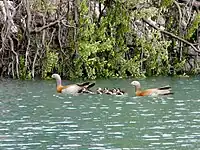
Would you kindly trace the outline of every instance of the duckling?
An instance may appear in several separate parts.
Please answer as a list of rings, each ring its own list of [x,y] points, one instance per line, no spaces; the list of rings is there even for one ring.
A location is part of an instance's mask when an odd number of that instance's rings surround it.
[[[85,89],[82,89],[81,93],[94,94],[96,94],[94,92],[88,89],[84,88]]]
[[[102,94],[103,92],[103,90],[99,87],[98,89],[97,87],[96,93],[98,94]]]
[[[110,95],[112,95],[112,92],[106,88],[104,88],[103,93]]]
[[[126,93],[124,91],[119,88],[117,90],[117,95],[124,95]]]
[[[118,89],[114,88],[111,90],[112,94],[113,95],[117,95],[117,90]]]
[[[119,88],[118,88],[124,95],[126,92]]]

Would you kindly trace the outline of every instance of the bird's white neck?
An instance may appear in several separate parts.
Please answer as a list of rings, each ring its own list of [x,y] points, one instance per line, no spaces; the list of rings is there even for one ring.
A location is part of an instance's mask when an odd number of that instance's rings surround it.
[[[135,91],[140,91],[141,90],[141,86],[139,85],[135,85]]]
[[[54,74],[54,78],[56,79],[57,86],[60,85],[61,85],[61,78],[58,74]]]
[[[60,79],[56,79],[57,84],[58,85],[56,86],[61,85],[61,80]]]

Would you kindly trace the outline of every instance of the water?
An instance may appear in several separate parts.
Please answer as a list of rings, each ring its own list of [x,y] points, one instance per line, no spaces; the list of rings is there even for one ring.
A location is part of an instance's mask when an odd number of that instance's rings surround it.
[[[167,85],[171,85],[175,94],[171,96],[159,98],[153,97],[134,97],[134,88],[130,84],[131,80],[115,79],[117,80],[96,80],[96,87],[120,87],[128,92],[130,95],[120,97],[108,95],[86,95],[74,96],[58,94],[55,91],[55,81],[24,81],[6,80],[0,82],[0,149],[5,150],[20,149],[37,150],[45,149],[49,150],[76,149],[105,150],[103,149],[126,150],[168,150],[196,150],[200,149],[200,77],[189,78],[151,78],[140,80],[143,88],[149,88]],[[63,84],[67,84],[69,81],[63,81]]]

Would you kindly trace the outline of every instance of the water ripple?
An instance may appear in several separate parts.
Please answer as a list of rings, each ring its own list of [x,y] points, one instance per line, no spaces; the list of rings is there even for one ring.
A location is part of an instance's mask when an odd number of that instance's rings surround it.
[[[57,94],[48,94],[55,92],[55,82],[48,81],[35,83],[29,80],[28,86],[25,80],[25,86],[13,84],[24,89],[16,88],[18,92],[12,90],[13,82],[10,87],[6,83],[6,88],[0,84],[0,106],[1,110],[0,129],[0,147],[5,150],[12,149],[46,149],[50,150],[69,149],[97,149],[102,150],[107,149],[122,150],[151,150],[158,149],[162,150],[169,149],[191,149],[198,150],[200,141],[200,131],[199,105],[200,99],[199,80],[185,80],[179,79],[182,81],[176,80],[171,81],[175,95],[168,97],[133,97],[129,95],[122,97],[118,97],[111,95],[82,95],[76,96]],[[148,88],[153,83],[145,79],[141,83]],[[164,81],[162,79],[159,83],[157,79],[152,82],[155,84],[162,85]],[[129,88],[130,80],[124,80],[124,86]],[[9,95],[8,91],[14,91]],[[130,91],[133,95],[132,89]],[[117,83],[109,85],[115,85]]]

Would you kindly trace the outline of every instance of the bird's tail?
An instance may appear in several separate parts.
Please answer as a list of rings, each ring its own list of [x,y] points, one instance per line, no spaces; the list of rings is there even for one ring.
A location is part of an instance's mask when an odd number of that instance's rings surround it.
[[[90,82],[85,82],[83,83],[78,83],[77,85],[82,87],[86,86],[90,84]]]
[[[78,93],[84,93],[93,94],[95,93],[88,88],[90,88],[94,86],[95,84],[96,83],[84,82],[86,83],[78,84],[78,85],[82,87],[79,91]]]
[[[96,83],[92,83],[84,87],[88,89],[94,86],[95,84]]]
[[[170,90],[172,88],[168,85],[163,87],[158,88],[158,90]]]
[[[83,83],[76,84],[79,86],[87,89],[88,89],[94,86],[95,84],[96,83],[85,82]]]
[[[171,90],[171,86],[168,85],[163,87],[158,88],[160,96],[161,95],[171,95],[175,93],[171,92],[172,88]]]
[[[165,95],[173,95],[174,93],[173,92],[169,92],[169,93],[162,94]]]

